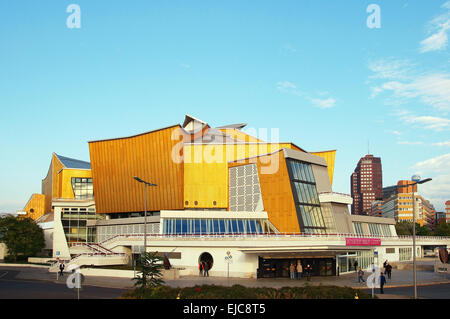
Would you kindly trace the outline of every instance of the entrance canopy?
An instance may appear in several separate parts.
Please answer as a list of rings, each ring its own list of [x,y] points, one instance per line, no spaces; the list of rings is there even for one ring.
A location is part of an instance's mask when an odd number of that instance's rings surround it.
[[[328,258],[343,254],[350,252],[361,251],[370,251],[374,247],[351,247],[353,248],[345,247],[313,247],[309,248],[303,247],[301,248],[272,249],[240,249],[243,253],[248,254],[255,254],[263,258],[278,258],[282,259],[287,258]]]

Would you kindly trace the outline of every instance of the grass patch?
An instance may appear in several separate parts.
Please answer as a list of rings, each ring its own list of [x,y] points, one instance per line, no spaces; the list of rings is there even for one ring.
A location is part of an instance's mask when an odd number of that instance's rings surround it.
[[[234,285],[230,287],[213,285],[197,285],[193,287],[179,288],[173,288],[166,286],[161,286],[154,288],[145,288],[147,289],[138,288],[124,293],[121,298],[128,299],[175,299],[179,297],[182,299],[354,299],[356,294],[361,299],[371,299],[370,295],[362,291],[348,287],[328,286],[311,286],[307,285],[303,287],[285,287],[277,289],[273,288],[257,288],[245,287],[241,285]]]

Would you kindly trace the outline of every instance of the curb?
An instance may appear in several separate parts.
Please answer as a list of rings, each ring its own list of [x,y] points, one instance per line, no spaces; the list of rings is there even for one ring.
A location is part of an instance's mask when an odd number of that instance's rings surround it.
[[[409,284],[388,285],[390,286],[386,285],[385,284],[384,289],[392,288],[396,288],[413,287],[413,285],[412,283],[408,283]],[[436,285],[445,284],[450,284],[450,281],[444,281],[442,282],[437,282],[425,283],[421,283],[416,285],[417,287],[424,286]],[[372,289],[368,287],[357,286],[353,286],[350,288],[355,289]],[[376,289],[378,289],[377,287]]]
[[[38,268],[47,269],[51,266],[38,265],[28,264],[10,264],[0,263],[0,267],[13,267],[30,268]]]

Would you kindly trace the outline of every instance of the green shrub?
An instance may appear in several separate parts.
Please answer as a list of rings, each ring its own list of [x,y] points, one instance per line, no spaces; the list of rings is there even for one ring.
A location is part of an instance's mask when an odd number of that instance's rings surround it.
[[[193,287],[179,288],[173,288],[166,286],[160,286],[153,288],[137,288],[123,294],[123,298],[152,299],[174,299],[178,298],[185,299],[354,299],[357,293],[359,299],[367,299],[372,298],[367,293],[347,287],[327,286],[311,286],[307,285],[303,287],[284,287],[279,289],[271,288],[251,288],[238,285],[234,285],[230,287],[211,285],[197,285]]]

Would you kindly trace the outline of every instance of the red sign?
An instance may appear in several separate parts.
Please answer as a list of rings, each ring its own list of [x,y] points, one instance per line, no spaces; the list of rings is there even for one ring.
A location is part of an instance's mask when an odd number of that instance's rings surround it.
[[[346,246],[380,246],[381,244],[381,239],[377,238],[346,238]]]

